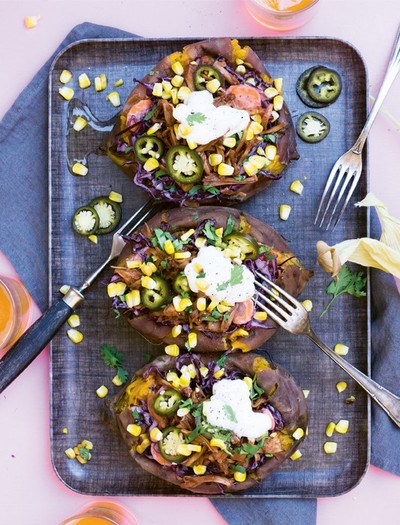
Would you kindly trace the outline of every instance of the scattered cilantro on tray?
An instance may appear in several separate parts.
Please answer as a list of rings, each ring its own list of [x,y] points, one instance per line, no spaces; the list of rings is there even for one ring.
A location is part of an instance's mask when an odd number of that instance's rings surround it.
[[[332,297],[320,315],[320,318],[323,317],[330,307],[335,299],[343,293],[347,293],[356,297],[362,297],[366,295],[366,293],[364,289],[367,281],[364,272],[352,272],[347,265],[343,265],[337,276],[337,280],[333,280],[326,289],[326,293],[332,295]]]
[[[128,377],[128,371],[122,367],[123,355],[122,353],[117,351],[115,347],[105,344],[100,349],[100,353],[103,360],[106,365],[111,368],[115,368],[117,372],[117,375],[123,384],[126,382]]]

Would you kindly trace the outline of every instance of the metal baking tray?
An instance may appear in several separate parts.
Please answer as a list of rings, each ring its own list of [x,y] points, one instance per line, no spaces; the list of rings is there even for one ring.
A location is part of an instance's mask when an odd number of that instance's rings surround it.
[[[312,324],[328,345],[343,343],[351,347],[347,359],[365,373],[369,373],[370,329],[369,297],[360,300],[346,295],[340,297],[324,318],[318,317],[328,299],[325,289],[331,278],[316,265],[316,243],[320,238],[331,244],[345,239],[366,236],[369,230],[367,209],[350,206],[335,232],[324,232],[313,225],[318,202],[328,173],[336,158],[354,142],[366,119],[367,83],[364,63],[357,51],[348,43],[332,38],[289,38],[240,39],[241,44],[247,43],[258,53],[272,76],[284,78],[284,95],[294,120],[308,109],[296,95],[295,84],[299,75],[312,65],[323,64],[336,69],[342,76],[344,87],[341,95],[335,103],[321,110],[331,123],[330,135],[319,144],[307,144],[298,139],[299,160],[292,163],[282,178],[264,192],[241,204],[240,208],[269,224],[284,236],[307,267],[316,272],[301,297],[313,300]],[[106,273],[89,292],[79,312],[84,341],[77,345],[73,344],[62,329],[51,344],[51,450],[54,469],[64,483],[77,492],[94,495],[192,495],[141,470],[131,458],[124,444],[110,423],[104,401],[96,396],[95,391],[102,383],[110,387],[110,396],[119,389],[111,384],[113,371],[105,366],[98,351],[103,343],[111,344],[124,354],[124,366],[132,373],[151,357],[161,354],[164,349],[149,343],[131,330],[124,318],[115,319],[105,289]],[[49,122],[50,292],[52,301],[58,296],[62,284],[79,285],[107,256],[111,240],[111,235],[100,237],[98,246],[74,234],[71,227],[73,211],[96,196],[107,195],[111,189],[124,194],[123,217],[128,217],[147,197],[107,157],[91,153],[88,157],[89,173],[84,177],[73,176],[68,169],[67,152],[68,104],[58,93],[60,72],[66,68],[75,75],[70,84],[75,90],[75,94],[101,122],[110,119],[117,111],[106,98],[115,81],[122,77],[124,84],[118,89],[122,102],[132,89],[135,79],[140,79],[166,55],[193,41],[185,39],[135,39],[118,39],[84,40],[69,46],[58,55],[51,68],[49,83]],[[293,336],[281,330],[259,350],[290,371],[302,388],[309,390],[308,404],[310,413],[309,434],[301,449],[302,459],[287,462],[259,485],[235,497],[243,498],[280,497],[317,497],[338,495],[351,489],[360,481],[369,463],[370,425],[369,398],[357,385],[305,338]],[[323,450],[327,422],[350,419],[350,431],[344,435],[335,434],[334,439],[338,443],[337,454],[327,455]],[[64,451],[85,438],[93,442],[92,458],[85,466],[67,458]],[[84,90],[77,85],[78,74],[86,72],[92,80],[101,73],[107,74],[109,89],[97,93],[92,86]],[[363,176],[353,198],[357,201],[365,196],[368,186],[368,164],[365,158]],[[292,212],[287,222],[279,220],[278,209],[280,203],[291,204]],[[289,191],[289,184],[299,178],[305,185],[301,197]],[[340,380],[346,380],[349,387],[339,395],[334,385]],[[98,137],[81,146],[88,152],[96,150]],[[352,394],[357,398],[355,404],[345,404],[344,399]]]

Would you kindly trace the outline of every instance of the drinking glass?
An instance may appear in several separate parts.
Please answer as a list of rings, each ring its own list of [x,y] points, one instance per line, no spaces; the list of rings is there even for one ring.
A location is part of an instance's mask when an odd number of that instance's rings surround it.
[[[278,31],[289,31],[297,28],[309,21],[314,14],[319,0],[244,0],[247,8],[252,17],[263,25],[271,29]]]
[[[93,502],[83,507],[79,513],[63,521],[60,525],[139,525],[139,523],[135,517],[124,507],[119,504],[107,501],[102,501],[98,502]]]

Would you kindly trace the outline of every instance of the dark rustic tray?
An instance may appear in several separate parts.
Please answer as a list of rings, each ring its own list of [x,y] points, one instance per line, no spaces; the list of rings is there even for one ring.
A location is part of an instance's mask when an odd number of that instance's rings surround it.
[[[315,64],[325,64],[339,71],[343,79],[344,89],[337,102],[320,111],[331,121],[331,133],[322,143],[309,145],[298,140],[300,160],[292,163],[281,180],[240,207],[276,228],[290,243],[294,251],[315,274],[301,298],[313,299],[312,321],[315,329],[330,346],[340,341],[350,346],[348,360],[365,373],[369,372],[369,300],[342,296],[323,319],[318,317],[328,299],[324,291],[330,279],[316,264],[315,244],[321,238],[332,244],[344,239],[368,235],[368,211],[350,206],[335,232],[327,234],[313,225],[318,202],[327,175],[336,158],[354,142],[366,118],[366,71],[362,60],[353,47],[342,41],[326,38],[259,38],[239,40],[252,45],[273,77],[284,77],[284,95],[295,121],[299,115],[307,110],[295,93],[295,82],[302,71]],[[79,311],[84,339],[78,346],[71,343],[63,330],[53,339],[51,353],[51,449],[55,471],[66,485],[81,493],[97,495],[176,495],[189,494],[141,470],[134,462],[107,418],[104,402],[94,392],[102,384],[109,386],[111,395],[119,389],[111,384],[113,371],[105,366],[100,357],[99,347],[106,342],[124,353],[124,365],[132,373],[152,356],[162,353],[163,349],[148,343],[130,329],[123,318],[115,319],[104,288],[107,273],[88,293],[85,302]],[[101,237],[97,246],[86,239],[73,234],[70,222],[74,210],[99,195],[107,195],[111,189],[124,194],[123,214],[126,218],[147,198],[107,157],[91,154],[89,158],[89,174],[85,177],[71,176],[67,163],[67,134],[68,104],[58,94],[60,72],[66,68],[74,73],[73,85],[77,97],[87,104],[98,119],[106,121],[117,112],[105,98],[111,88],[98,94],[92,87],[84,91],[77,86],[77,76],[84,71],[92,78],[105,72],[111,83],[122,77],[126,82],[119,90],[123,101],[133,87],[132,79],[141,77],[155,66],[163,56],[182,47],[190,40],[127,39],[123,40],[86,40],[70,46],[59,55],[53,64],[50,76],[49,140],[50,144],[50,280],[51,298],[55,299],[62,283],[79,285],[107,256],[112,236]],[[293,336],[281,330],[260,350],[291,371],[302,388],[311,390],[308,400],[310,415],[309,435],[301,448],[303,456],[299,461],[288,461],[268,479],[238,497],[316,497],[337,495],[354,487],[364,474],[369,461],[369,400],[362,390],[305,338]],[[326,424],[342,418],[350,419],[350,431],[344,435],[334,434],[338,447],[336,455],[326,455],[323,451]],[[64,450],[86,438],[94,443],[91,462],[83,466],[65,457]],[[353,200],[360,200],[367,192],[367,165],[365,161],[364,173]],[[292,204],[292,214],[286,223],[278,218],[278,208],[280,203]],[[289,192],[289,184],[296,179],[302,180],[305,188],[302,197]],[[339,395],[334,385],[340,380],[346,380],[350,387]],[[87,151],[96,149],[98,143],[88,135]],[[356,403],[348,406],[343,399],[352,394],[356,396]],[[68,435],[61,432],[64,427],[68,428]]]

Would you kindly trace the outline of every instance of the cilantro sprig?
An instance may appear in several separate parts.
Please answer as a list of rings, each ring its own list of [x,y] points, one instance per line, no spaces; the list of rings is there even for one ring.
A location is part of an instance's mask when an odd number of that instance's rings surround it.
[[[126,383],[128,376],[128,371],[122,367],[123,358],[123,354],[117,351],[115,347],[105,344],[100,349],[100,353],[103,361],[108,367],[116,369],[117,375],[122,383]]]
[[[355,297],[362,297],[366,295],[366,293],[364,289],[367,281],[364,272],[352,272],[347,265],[343,265],[337,276],[337,280],[333,280],[326,289],[326,293],[332,295],[332,297],[320,315],[320,318],[324,316],[336,298],[345,293],[352,295]]]
[[[194,112],[196,113],[191,113],[187,118],[187,122],[190,126],[191,125],[198,123],[200,124],[202,123],[206,120],[206,116],[203,113],[199,112]]]

